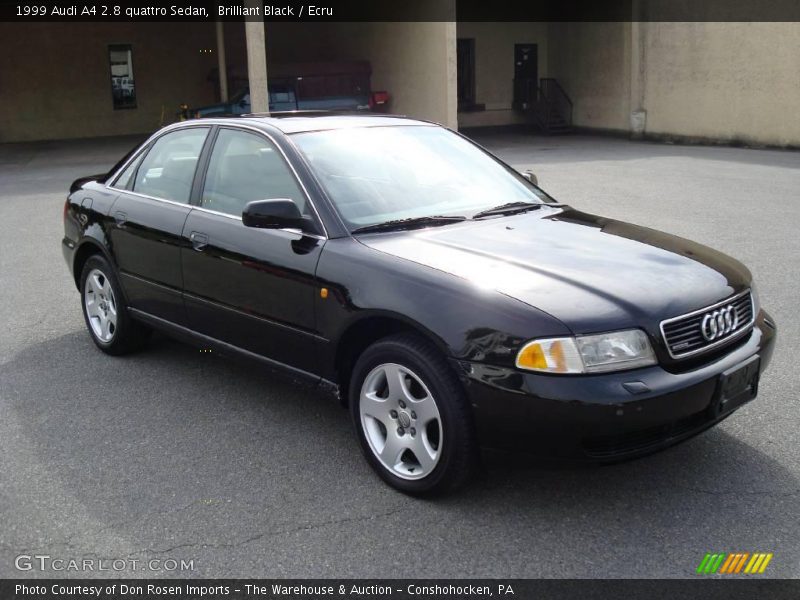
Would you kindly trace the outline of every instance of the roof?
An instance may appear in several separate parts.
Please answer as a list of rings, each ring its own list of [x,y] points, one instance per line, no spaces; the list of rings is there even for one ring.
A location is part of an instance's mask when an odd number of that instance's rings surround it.
[[[317,116],[310,116],[306,113],[302,116],[269,117],[258,115],[246,115],[238,118],[249,121],[256,121],[271,125],[287,134],[315,131],[363,127],[410,126],[432,126],[432,123],[397,116],[369,115],[339,115],[321,114]]]

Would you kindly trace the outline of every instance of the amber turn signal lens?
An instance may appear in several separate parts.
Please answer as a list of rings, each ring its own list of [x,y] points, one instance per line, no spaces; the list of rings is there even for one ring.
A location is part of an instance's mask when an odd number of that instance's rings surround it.
[[[552,338],[533,341],[525,345],[517,355],[516,366],[523,369],[562,374],[577,373],[584,373],[584,366],[573,338]]]
[[[519,354],[517,361],[518,366],[533,369],[547,369],[547,363],[542,349],[540,345],[536,343],[526,345]]]

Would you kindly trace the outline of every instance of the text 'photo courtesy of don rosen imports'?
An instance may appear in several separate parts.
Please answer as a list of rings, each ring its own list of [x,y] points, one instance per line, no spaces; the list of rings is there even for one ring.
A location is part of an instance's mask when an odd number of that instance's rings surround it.
[[[800,247],[800,0],[533,0],[237,0],[20,1],[0,4],[0,567],[0,600],[224,600],[676,599],[800,598],[797,433],[800,429],[796,358],[800,352],[796,277]]]

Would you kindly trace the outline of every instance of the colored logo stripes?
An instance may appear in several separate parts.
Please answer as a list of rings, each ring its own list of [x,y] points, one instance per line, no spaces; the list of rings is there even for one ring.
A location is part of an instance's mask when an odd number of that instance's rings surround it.
[[[696,570],[696,574],[749,574],[764,573],[769,563],[773,557],[773,553],[706,553]]]

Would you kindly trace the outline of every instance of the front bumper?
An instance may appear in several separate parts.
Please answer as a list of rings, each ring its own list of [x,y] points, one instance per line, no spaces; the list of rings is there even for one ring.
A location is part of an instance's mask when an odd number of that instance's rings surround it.
[[[772,319],[762,310],[758,315],[752,333],[726,354],[700,367],[684,372],[670,372],[659,366],[606,374],[575,376],[546,375],[474,363],[460,363],[468,397],[473,407],[480,440],[483,446],[543,451],[552,456],[601,461],[612,461],[648,453],[687,439],[729,416],[733,410],[719,414],[716,401],[721,374],[757,356],[760,362],[759,373],[765,370],[772,356],[776,334]]]

